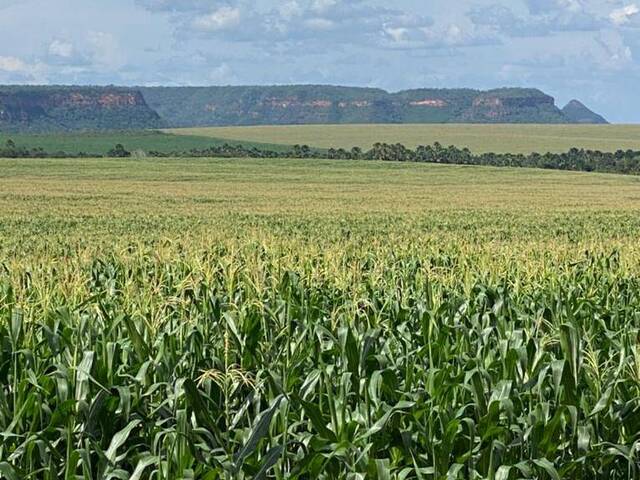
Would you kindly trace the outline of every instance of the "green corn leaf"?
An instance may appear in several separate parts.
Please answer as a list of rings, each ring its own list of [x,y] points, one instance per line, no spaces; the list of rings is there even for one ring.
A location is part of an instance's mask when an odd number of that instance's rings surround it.
[[[318,406],[315,404],[298,399],[297,401],[303,407],[306,414],[309,418],[315,430],[323,437],[333,442],[337,441],[335,434],[326,426],[331,423],[329,418],[326,418],[321,412]]]
[[[135,469],[129,480],[140,480],[145,470],[150,466],[154,464],[158,463],[159,459],[158,457],[148,454],[143,456],[139,459]]]
[[[105,454],[106,458],[113,464],[116,462],[117,450],[125,444],[133,430],[139,425],[141,424],[141,420],[133,420],[124,428],[118,432],[114,435]]]
[[[20,480],[20,477],[13,467],[6,462],[0,462],[0,473],[8,480]]]
[[[261,466],[254,478],[256,480],[261,480],[265,478],[268,472],[277,462],[281,458],[283,451],[283,447],[279,445],[269,450],[263,459]]]
[[[145,360],[149,358],[151,350],[138,330],[135,325],[132,319],[128,316],[124,316],[123,320],[125,324],[130,338],[132,342],[136,352],[138,356],[141,360]]]
[[[81,363],[78,365],[76,373],[76,390],[75,395],[76,401],[81,401],[86,399],[89,393],[89,381],[95,353],[92,351],[85,352]]]
[[[391,480],[391,474],[390,461],[387,459],[377,459],[375,462],[376,465],[377,477],[378,480]]]
[[[267,435],[273,417],[278,410],[280,404],[284,398],[284,396],[280,395],[274,401],[269,409],[263,413],[258,421],[253,428],[249,437],[245,444],[237,453],[234,458],[234,472],[239,472],[245,459],[254,453],[259,443],[259,441]]]
[[[546,472],[548,476],[554,480],[560,480],[560,476],[555,467],[550,461],[545,458],[537,459],[532,462],[539,467]]]

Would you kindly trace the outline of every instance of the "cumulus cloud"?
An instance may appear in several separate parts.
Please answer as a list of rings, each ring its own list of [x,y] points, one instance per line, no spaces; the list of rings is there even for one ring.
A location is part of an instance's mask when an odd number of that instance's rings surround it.
[[[208,14],[196,17],[192,22],[193,27],[198,30],[208,32],[216,32],[234,28],[240,25],[241,21],[241,13],[240,9],[227,6],[224,6]]]
[[[558,10],[562,10],[572,12],[582,12],[585,8],[584,0],[526,0],[526,4],[532,14],[537,15],[544,15]]]
[[[595,60],[605,69],[620,70],[624,68],[629,67],[633,64],[633,56],[631,48],[625,42],[623,37],[619,32],[612,30],[608,30],[600,33],[596,39],[596,41],[600,48],[593,52]]]
[[[158,12],[168,12],[172,13],[181,12],[199,11],[201,12],[210,10],[214,7],[223,5],[224,3],[210,0],[136,0],[137,4],[151,11]]]
[[[330,30],[336,25],[334,21],[325,18],[319,17],[310,18],[304,21],[304,25],[313,30]]]
[[[384,33],[386,41],[383,45],[389,48],[412,49],[425,49],[454,48],[500,44],[500,39],[491,33],[483,31],[473,25],[452,23],[444,25],[424,25],[416,27],[396,26],[389,24],[384,27]]]
[[[49,55],[65,58],[69,58],[73,56],[74,52],[74,47],[72,43],[63,40],[55,39],[50,43],[48,50]]]
[[[468,16],[474,24],[490,27],[502,34],[515,37],[527,37],[544,36],[559,32],[597,31],[606,23],[596,15],[584,9],[582,4],[576,0],[543,0],[545,1],[530,2],[531,15],[518,16],[511,9],[500,4],[496,4],[485,7],[477,7],[470,10]]]
[[[375,38],[381,35],[387,23],[404,23],[405,12],[370,5],[366,0],[312,0],[308,1],[292,0],[262,15],[262,31],[258,30],[258,35],[262,34],[269,39],[289,42],[294,41],[322,40],[327,43],[341,43],[345,41],[354,43],[375,44]],[[426,22],[421,16],[415,15],[416,22]]]
[[[276,8],[280,16],[284,19],[289,20],[293,18],[301,16],[304,14],[304,9],[297,0],[292,0],[283,3]]]
[[[26,63],[20,59],[15,57],[9,56],[0,56],[0,70],[7,72],[22,72],[27,70],[28,68]]]
[[[237,78],[232,68],[229,64],[225,62],[218,66],[213,69],[209,74],[209,80],[217,84],[231,84],[236,82]]]
[[[47,66],[43,63],[39,61],[30,62],[14,56],[0,56],[0,82],[6,82],[11,83],[15,82],[26,83],[46,83],[46,76]]]
[[[65,39],[55,38],[48,43],[43,61],[50,67],[71,68],[77,69],[84,66],[88,71],[93,62],[92,53],[88,48],[93,44],[89,41],[82,41],[83,48],[79,48],[71,41]]]
[[[287,0],[283,2],[272,2],[272,7],[264,3],[262,10],[249,0],[207,1],[208,9],[200,0],[186,0],[182,2],[167,0],[137,0],[138,4],[152,11],[168,13],[176,26],[176,36],[180,39],[215,37],[225,41],[238,41],[259,44],[263,48],[279,48],[294,45],[306,44],[310,50],[328,44],[341,45],[347,44],[375,45],[383,41],[394,28],[414,29],[432,24],[430,20],[420,15],[411,15],[404,11],[375,5],[369,0]]]
[[[631,4],[621,8],[615,9],[610,13],[609,17],[614,24],[618,25],[622,25],[626,24],[630,22],[631,18],[640,13],[640,8],[635,4]]]

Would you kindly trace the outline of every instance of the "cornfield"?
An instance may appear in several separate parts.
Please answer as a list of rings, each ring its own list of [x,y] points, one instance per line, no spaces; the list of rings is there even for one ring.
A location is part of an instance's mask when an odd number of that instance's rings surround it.
[[[317,172],[301,173],[305,162],[292,162],[279,181],[246,180],[245,191],[208,179],[183,179],[161,167],[164,184],[143,178],[139,164],[115,161],[111,164],[69,163],[69,169],[85,168],[72,187],[60,182],[60,163],[42,164],[40,173],[15,163],[16,170],[2,180],[4,212],[0,213],[2,268],[0,272],[0,477],[51,479],[406,479],[633,478],[639,476],[640,404],[640,281],[637,202],[623,195],[626,179],[541,173],[535,188],[576,204],[563,210],[538,204],[533,211],[520,206],[536,195],[504,176],[495,196],[514,195],[514,201],[499,208],[471,204],[473,196],[459,198],[457,205],[403,203],[412,188],[433,188],[431,172],[450,175],[448,189],[469,189],[467,171],[413,167],[414,185],[379,197],[374,209],[358,202],[367,192],[322,184]],[[594,208],[580,195],[566,194],[580,178],[596,178],[609,189]],[[375,164],[354,167],[394,188],[395,167]],[[301,175],[313,186],[291,203],[278,203],[280,189],[297,187]],[[258,161],[233,166],[246,174]],[[202,204],[204,190],[221,202]],[[125,203],[104,205],[105,198],[120,198]]]

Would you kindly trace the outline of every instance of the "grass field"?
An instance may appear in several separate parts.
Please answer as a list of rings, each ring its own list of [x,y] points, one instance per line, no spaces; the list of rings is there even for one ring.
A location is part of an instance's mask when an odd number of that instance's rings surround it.
[[[164,132],[150,131],[40,134],[9,134],[0,132],[0,146],[10,138],[19,146],[34,148],[40,147],[49,152],[85,153],[102,155],[120,142],[130,151],[186,152],[192,149],[203,149],[228,143],[277,151],[289,150],[294,144],[306,144],[316,148],[353,147],[370,148],[375,142],[400,143],[412,148],[421,144],[432,144],[437,141],[446,146],[467,147],[478,153],[491,151],[508,153],[553,152],[564,152],[574,147],[609,151],[632,149],[640,150],[640,126],[630,125],[582,126],[572,125],[315,125],[294,126],[221,127],[168,130]]]
[[[203,150],[209,147],[221,145],[228,141],[224,139],[216,139],[209,136],[174,135],[155,131],[120,131],[116,132],[55,133],[47,134],[26,134],[0,133],[0,148],[10,139],[20,146],[28,148],[40,148],[49,153],[63,152],[71,154],[84,153],[99,155],[104,155],[117,144],[122,144],[130,151],[142,150],[147,152],[156,151],[164,153],[185,152],[195,149]],[[240,144],[250,147],[255,146],[278,151],[285,148],[278,145],[267,145],[249,141],[234,141],[234,144]]]
[[[432,144],[437,141],[446,146],[467,147],[476,153],[493,152],[501,153],[564,152],[574,147],[605,151],[611,151],[631,149],[640,150],[640,125],[439,125],[310,125],[288,126],[224,127],[181,129],[169,130],[173,133],[186,135],[207,136],[232,140],[240,140],[281,144],[302,144],[322,148],[350,148],[354,146],[369,148],[376,142],[401,143],[408,147]]]
[[[640,467],[636,452],[640,434],[640,177],[535,170],[348,161],[282,160],[146,159],[28,160],[0,160],[0,475],[4,478],[261,479],[534,479],[636,478]]]

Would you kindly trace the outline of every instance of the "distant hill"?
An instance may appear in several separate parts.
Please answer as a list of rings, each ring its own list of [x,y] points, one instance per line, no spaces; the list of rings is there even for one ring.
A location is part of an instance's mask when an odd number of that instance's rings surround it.
[[[142,92],[149,105],[153,108],[173,127],[287,124],[393,123],[571,123],[556,105],[553,98],[536,89],[501,89],[485,91],[466,89],[421,89],[390,93],[377,89],[325,86],[276,86],[272,87],[173,87],[141,88]]]
[[[401,123],[601,123],[607,121],[577,102],[571,103],[561,111],[552,97],[536,89],[508,88],[485,91],[466,89],[420,89],[389,93],[380,89],[315,85],[292,85],[286,86],[174,87],[146,87],[134,88],[116,87],[0,86],[0,131],[34,132],[88,130],[147,129],[166,127],[308,124]]]
[[[140,91],[136,89],[117,87],[79,87],[57,86],[0,86],[0,131],[33,132],[92,130],[124,130],[154,128],[160,128],[166,125],[157,113],[148,106]]]
[[[561,110],[565,116],[571,123],[588,124],[608,124],[607,120],[598,114],[588,108],[578,100],[572,100]]]

